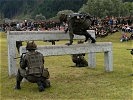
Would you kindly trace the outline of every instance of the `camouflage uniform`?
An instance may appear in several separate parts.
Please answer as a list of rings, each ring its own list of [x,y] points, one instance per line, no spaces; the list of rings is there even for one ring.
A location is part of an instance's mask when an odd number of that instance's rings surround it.
[[[73,54],[72,56],[72,60],[76,65],[78,67],[84,67],[88,66],[88,62],[86,61],[84,57],[86,55],[84,54]],[[84,42],[82,41],[78,41],[78,44],[82,44]]]
[[[74,13],[67,16],[68,29],[64,31],[67,32],[69,30],[70,39],[70,43],[67,44],[70,45],[74,42],[73,41],[74,35],[72,34],[80,35],[84,35],[86,37],[85,42],[90,38],[91,39],[91,43],[95,43],[96,41],[87,31],[93,23],[92,24],[93,20],[92,22],[90,15],[78,13]],[[65,22],[66,20],[66,16],[62,15],[63,16],[65,17],[60,17],[61,22],[64,21]]]
[[[44,59],[43,55],[39,52],[35,51],[36,47],[36,45],[32,42],[33,43],[28,43],[26,44],[30,46],[29,47],[27,45],[26,49],[29,51],[21,58],[20,63],[20,69],[19,67],[16,79],[17,80],[15,88],[17,89],[21,89],[20,84],[23,78],[26,78],[29,82],[36,83],[37,83],[40,93],[42,91],[44,91],[44,88],[49,87],[50,87],[50,81],[48,80],[49,78],[49,74],[48,69],[44,68]],[[28,48],[30,47],[31,45],[31,48]]]
[[[84,67],[88,66],[88,62],[84,59],[86,58],[84,58],[85,54],[76,54],[72,55],[72,60],[76,65],[78,67]]]

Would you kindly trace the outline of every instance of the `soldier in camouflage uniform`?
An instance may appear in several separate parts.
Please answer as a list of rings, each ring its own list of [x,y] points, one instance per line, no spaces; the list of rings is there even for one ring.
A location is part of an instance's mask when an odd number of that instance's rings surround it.
[[[37,49],[37,45],[36,45],[33,40],[32,42],[28,42],[26,47],[27,48],[25,49],[29,51],[27,52],[26,53],[22,58],[21,56],[20,65],[20,69],[19,67],[16,79],[16,84],[15,89],[21,89],[20,84],[23,78],[26,78],[29,82],[36,83],[37,83],[40,93],[42,91],[44,91],[44,88],[49,87],[50,87],[49,74],[49,72],[47,68],[44,68],[44,59],[43,55],[39,52],[35,51]]]
[[[90,38],[91,39],[91,43],[95,43],[96,41],[87,31],[91,26],[92,24],[93,26],[94,21],[92,19],[90,15],[83,13],[75,13],[71,14],[67,16],[65,14],[61,14],[60,18],[60,22],[63,22],[68,23],[68,29],[64,31],[67,32],[69,30],[70,39],[70,43],[67,43],[67,45],[71,45],[73,42],[74,34],[79,35],[84,35],[86,39],[85,38],[85,42]]]
[[[86,55],[84,54],[73,54],[72,56],[72,60],[76,65],[78,67],[84,67],[88,66],[88,62],[86,61],[84,57]],[[83,41],[78,41],[78,45],[79,44],[83,43]]]

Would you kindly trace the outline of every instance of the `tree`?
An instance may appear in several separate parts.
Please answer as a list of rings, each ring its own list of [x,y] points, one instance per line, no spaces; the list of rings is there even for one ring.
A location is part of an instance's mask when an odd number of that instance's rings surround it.
[[[132,3],[128,2],[126,2],[124,3],[126,14],[129,15],[133,15],[133,1]]]
[[[58,19],[59,17],[62,13],[63,13],[67,15],[71,13],[73,13],[73,11],[71,10],[61,10],[63,11],[59,11],[57,14]]]
[[[94,16],[100,17],[111,16],[128,16],[132,14],[133,10],[133,3],[129,2],[122,2],[122,0],[88,0],[86,4],[85,4],[81,7],[80,12],[85,12],[89,13]]]
[[[84,4],[82,8],[81,7],[80,12],[84,12],[89,13],[93,16],[97,16],[102,17],[103,11],[103,7],[101,6],[103,6],[102,2],[103,4],[102,0],[88,0],[86,4]]]
[[[35,16],[35,20],[39,21],[44,20],[46,20],[45,16],[41,15],[43,14],[39,14]]]

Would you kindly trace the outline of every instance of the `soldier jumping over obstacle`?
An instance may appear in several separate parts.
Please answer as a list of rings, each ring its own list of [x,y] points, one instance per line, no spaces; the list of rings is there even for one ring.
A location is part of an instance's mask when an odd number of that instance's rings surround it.
[[[68,28],[64,31],[66,32],[69,31],[70,38],[70,42],[66,44],[68,45],[72,45],[74,36],[74,34],[79,35],[84,35],[86,39],[85,38],[85,43],[89,38],[91,39],[91,43],[95,43],[97,41],[86,31],[91,27],[89,26],[93,25],[94,21],[93,21],[91,16],[87,14],[83,13],[75,13],[68,15],[68,16],[64,14],[61,14],[60,18],[60,22],[63,22],[68,24]]]

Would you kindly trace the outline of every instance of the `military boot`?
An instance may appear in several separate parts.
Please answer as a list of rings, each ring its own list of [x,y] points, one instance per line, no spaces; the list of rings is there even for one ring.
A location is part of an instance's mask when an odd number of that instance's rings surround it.
[[[92,37],[90,37],[91,41],[91,43],[95,43],[97,41]]]
[[[83,32],[86,34],[84,34],[86,38],[85,41],[86,43],[89,37],[91,39],[91,43],[95,43],[97,41],[86,31]]]
[[[44,91],[44,87],[41,81],[37,82],[37,83],[39,91],[40,92]]]
[[[15,89],[21,89],[20,84],[20,82],[18,80],[16,83]]]
[[[91,43],[95,43],[97,41],[93,38],[91,42]]]

